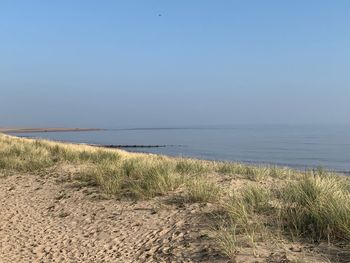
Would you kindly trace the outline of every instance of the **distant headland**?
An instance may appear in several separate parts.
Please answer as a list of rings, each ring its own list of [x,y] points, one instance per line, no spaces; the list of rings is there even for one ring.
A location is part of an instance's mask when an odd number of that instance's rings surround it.
[[[105,129],[93,128],[0,128],[0,132],[3,133],[27,133],[46,132],[73,132],[92,131],[100,131]]]

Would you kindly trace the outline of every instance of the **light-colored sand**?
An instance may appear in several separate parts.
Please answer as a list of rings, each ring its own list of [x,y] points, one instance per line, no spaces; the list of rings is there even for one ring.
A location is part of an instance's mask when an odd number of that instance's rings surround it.
[[[129,202],[103,199],[97,189],[80,185],[76,182],[69,181],[54,171],[44,176],[34,175],[13,175],[5,177],[0,175],[0,263],[41,262],[228,262],[211,248],[208,239],[201,221],[198,216],[203,208],[199,206],[180,207],[168,209],[167,206],[160,208],[156,201]]]
[[[26,174],[16,174],[5,176],[0,173],[0,263],[85,262],[109,262],[210,262],[219,263],[230,262],[227,258],[219,253],[208,230],[210,225],[208,220],[213,220],[210,215],[214,208],[211,204],[184,204],[180,202],[173,202],[166,197],[139,202],[124,201],[107,198],[96,188],[75,180],[73,175],[79,168],[71,166],[64,167],[60,166],[46,171],[42,175]],[[347,262],[348,256],[337,250],[331,251],[329,246],[312,246],[282,241],[273,242],[267,241],[258,244],[253,253],[250,245],[241,247],[235,261],[252,263],[263,262],[276,263],[299,262],[295,260],[302,258],[304,262],[329,262],[328,258],[338,258],[338,262]]]

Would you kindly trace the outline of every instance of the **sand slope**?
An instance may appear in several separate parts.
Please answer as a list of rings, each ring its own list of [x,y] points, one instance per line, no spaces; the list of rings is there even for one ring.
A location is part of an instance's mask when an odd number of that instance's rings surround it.
[[[119,201],[103,199],[96,188],[86,187],[59,175],[55,172],[44,176],[36,175],[13,175],[5,177],[0,177],[0,262],[106,262],[228,262],[210,248],[208,239],[198,215],[202,208],[198,206],[180,207],[169,209],[165,207],[159,208],[156,201],[145,201],[134,203],[127,201]]]

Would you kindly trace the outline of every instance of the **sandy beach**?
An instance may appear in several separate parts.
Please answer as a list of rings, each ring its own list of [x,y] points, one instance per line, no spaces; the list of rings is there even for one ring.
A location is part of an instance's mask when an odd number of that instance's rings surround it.
[[[350,1],[74,1],[0,1],[0,263],[350,263],[350,76],[348,72],[350,67]]]
[[[349,262],[350,256],[347,243],[343,241],[348,238],[347,219],[338,213],[348,214],[348,190],[349,179],[340,175],[332,175],[324,172],[303,174],[297,171],[286,168],[245,166],[241,164],[221,163],[128,152],[119,150],[20,138],[0,134],[0,263],[54,262],[218,262],[282,263],[311,262]],[[321,187],[314,193],[320,193],[319,200],[326,198],[327,203],[312,203],[311,209],[321,213],[333,224],[331,229],[326,226],[330,243],[322,232],[315,232],[313,228],[322,230],[322,226],[308,225],[302,221],[300,226],[313,230],[306,235],[298,229],[293,229],[288,220],[294,220],[290,213],[301,211],[296,220],[304,220],[304,211],[310,213],[308,209],[293,210],[281,194],[286,184],[290,188],[302,186]],[[332,210],[338,204],[336,215]],[[299,196],[301,192],[294,192]]]
[[[64,171],[55,169],[44,175],[14,175],[0,178],[0,202],[1,206],[0,219],[0,263],[19,262],[147,262],[227,262],[224,257],[214,251],[207,239],[204,224],[198,216],[200,212],[206,211],[206,207],[194,206],[162,208],[157,201],[127,202],[112,200],[103,195],[98,189],[79,184],[69,179],[69,167]]]

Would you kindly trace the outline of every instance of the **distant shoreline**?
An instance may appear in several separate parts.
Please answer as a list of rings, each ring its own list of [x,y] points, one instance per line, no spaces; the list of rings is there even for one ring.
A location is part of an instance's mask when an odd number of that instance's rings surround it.
[[[95,128],[0,128],[0,132],[3,133],[33,133],[52,132],[74,132],[93,131],[101,131],[105,129]]]
[[[182,157],[187,159],[191,159],[205,161],[213,161],[239,163],[246,165],[270,167],[270,166],[275,167],[281,167],[279,168],[287,167],[301,172],[309,170],[316,170],[319,168],[315,166],[303,167],[295,166],[288,164],[280,163],[260,162],[256,162],[248,160],[237,160],[215,159],[209,159],[186,155],[182,156],[162,153],[157,153],[149,152],[145,150],[139,151],[133,149],[136,148],[157,148],[172,147],[176,146],[178,147],[182,147],[185,145],[153,145],[149,144],[145,145],[135,145],[131,144],[119,145],[99,144],[89,143],[85,143],[70,141],[66,141],[50,139],[30,137],[23,136],[23,138],[29,138],[49,141],[59,143],[75,145],[83,145],[102,148],[119,149],[125,150],[125,151],[133,153],[154,154],[154,155],[165,156],[173,158]],[[350,170],[341,170],[333,169],[325,167],[320,167],[327,171],[345,175],[350,176]],[[21,138],[21,136],[12,135],[16,137]],[[102,129],[91,129],[94,130],[104,130]]]
[[[91,143],[71,141],[58,140],[46,138],[39,138],[23,135],[25,136],[19,134],[32,133],[59,132],[78,132],[101,131],[105,131],[108,129],[94,128],[0,128],[0,133],[8,134],[12,134],[13,136],[47,140],[60,143],[66,143],[78,145],[87,145],[95,147],[106,148],[123,149],[129,152],[138,153],[150,153],[158,155],[162,155],[172,157],[176,157],[180,156],[193,159],[209,161],[220,161],[227,162],[242,163],[248,165],[258,166],[260,165],[267,166],[288,167],[299,171],[310,170],[314,170],[318,169],[318,166],[303,166],[293,165],[286,163],[264,162],[259,162],[250,160],[234,159],[235,160],[227,159],[215,159],[205,158],[197,156],[185,155],[176,155],[164,153],[156,153],[145,150],[146,148],[153,148],[178,147],[182,147],[185,145],[161,144],[107,144]],[[325,170],[350,176],[350,170],[337,169],[324,166],[322,166]],[[143,149],[143,150],[135,150],[136,148]]]

